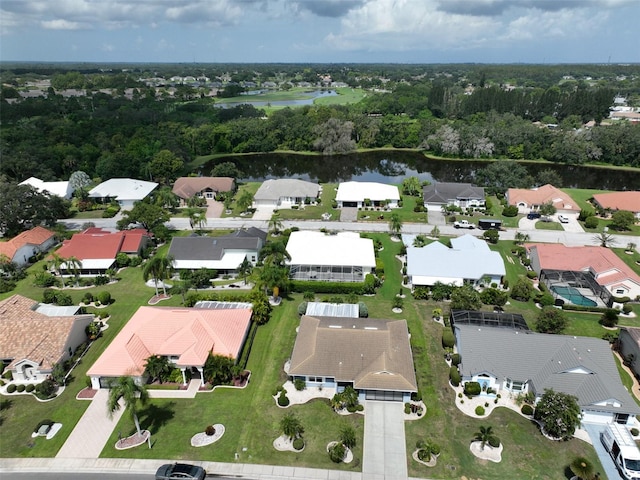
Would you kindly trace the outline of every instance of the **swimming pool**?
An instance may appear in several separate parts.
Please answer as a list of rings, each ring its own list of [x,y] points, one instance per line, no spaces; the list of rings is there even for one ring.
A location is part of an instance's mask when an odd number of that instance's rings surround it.
[[[575,305],[588,306],[597,306],[596,302],[588,298],[583,296],[576,288],[567,286],[551,286],[550,289],[558,295],[569,301],[571,303]]]

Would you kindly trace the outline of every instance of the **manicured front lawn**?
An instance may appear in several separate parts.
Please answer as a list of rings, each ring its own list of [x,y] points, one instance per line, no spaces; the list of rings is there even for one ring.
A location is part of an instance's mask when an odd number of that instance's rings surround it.
[[[538,230],[545,230],[562,231],[564,230],[561,224],[557,222],[551,221],[552,222],[537,221],[535,224],[535,229]]]
[[[392,214],[397,214],[403,223],[426,223],[428,219],[427,212],[414,212],[414,209],[417,204],[422,204],[421,198],[407,195],[402,195],[402,207],[386,210],[375,207],[367,207],[363,208],[358,211],[358,221],[389,222]]]
[[[322,184],[321,201],[319,205],[315,206],[306,205],[303,209],[281,209],[277,211],[282,220],[316,219],[318,220],[322,219],[322,215],[325,213],[331,214],[331,220],[335,221],[340,219],[340,211],[331,207],[336,195],[337,184]]]

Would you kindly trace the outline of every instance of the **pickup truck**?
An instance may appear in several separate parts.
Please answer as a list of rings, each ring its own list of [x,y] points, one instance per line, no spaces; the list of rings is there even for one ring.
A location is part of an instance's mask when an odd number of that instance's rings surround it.
[[[454,222],[454,228],[459,229],[459,228],[468,229],[474,229],[475,225],[471,223],[467,220],[462,220]]]

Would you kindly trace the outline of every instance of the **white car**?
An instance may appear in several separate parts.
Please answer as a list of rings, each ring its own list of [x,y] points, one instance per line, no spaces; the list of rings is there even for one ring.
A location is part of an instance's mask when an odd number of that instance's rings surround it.
[[[558,219],[560,223],[569,223],[569,218],[567,216],[563,215],[558,215]]]

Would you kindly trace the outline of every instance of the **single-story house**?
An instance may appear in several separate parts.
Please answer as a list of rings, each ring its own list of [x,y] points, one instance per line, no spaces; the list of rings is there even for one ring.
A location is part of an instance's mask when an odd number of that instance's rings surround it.
[[[173,267],[178,270],[196,270],[202,268],[214,269],[223,274],[235,272],[246,257],[252,265],[256,265],[259,253],[266,241],[267,233],[252,226],[251,228],[238,230],[228,235],[216,237],[205,236],[173,237],[168,253],[174,258]]]
[[[467,183],[436,182],[423,187],[423,196],[424,206],[430,211],[435,211],[440,212],[443,206],[450,205],[462,208],[485,208],[485,195],[484,188]]]
[[[136,229],[113,232],[94,227],[73,235],[71,239],[64,241],[62,246],[55,253],[63,259],[67,259],[73,257],[81,262],[78,274],[87,276],[92,275],[103,275],[109,269],[114,267],[116,257],[120,252],[129,255],[139,255],[144,248],[151,242],[151,235],[144,229]],[[63,263],[60,268],[63,275],[68,275],[67,266]]]
[[[632,370],[636,378],[640,378],[640,328],[634,327],[620,327],[617,343],[620,355]]]
[[[519,212],[525,214],[531,211],[539,210],[542,205],[551,202],[557,210],[557,213],[565,214],[580,213],[580,207],[568,194],[549,184],[531,189],[520,189],[512,188],[508,189],[506,196],[508,205],[517,206]]]
[[[314,317],[305,315],[301,319],[297,336],[289,364],[288,374],[295,379],[299,378],[305,381],[307,386],[334,388],[339,392],[349,385],[358,391],[360,400],[409,401],[411,393],[418,391],[406,320],[364,319],[329,317]]]
[[[597,207],[614,212],[620,210],[629,211],[635,214],[636,218],[640,218],[640,191],[622,191],[620,192],[615,192],[595,194],[593,196],[593,202]]]
[[[44,305],[26,297],[16,294],[0,302],[0,359],[9,363],[5,369],[12,372],[14,381],[26,383],[40,383],[51,374],[55,364],[65,361],[72,356],[77,347],[87,340],[86,328],[93,319],[94,315],[76,315],[78,307],[56,307]]]
[[[29,259],[36,254],[45,252],[55,245],[57,241],[54,233],[43,227],[37,226],[29,230],[21,233],[12,239],[6,242],[0,242],[0,256],[4,255],[18,266],[23,266],[29,263]]]
[[[29,185],[33,187],[41,193],[47,192],[50,194],[66,199],[70,199],[73,193],[73,189],[68,181],[60,181],[50,182],[44,181],[35,177],[31,177],[19,184],[21,185]]]
[[[632,424],[640,409],[622,383],[608,342],[597,338],[524,332],[507,328],[483,327],[472,325],[456,325],[454,329],[458,352],[461,356],[460,371],[463,382],[474,381],[501,394],[510,393],[516,394],[532,392],[537,402],[546,388],[576,396],[583,415],[582,421],[594,423],[615,423]]]
[[[145,366],[147,358],[155,355],[167,357],[171,364],[182,371],[183,383],[187,383],[186,370],[199,376],[204,386],[203,369],[209,354],[222,355],[237,359],[243,347],[250,325],[252,309],[250,304],[242,304],[232,308],[191,308],[144,306],[140,307],[87,372],[92,381],[92,389],[107,388],[112,380],[121,376],[132,376],[138,384],[146,383]]]
[[[399,191],[397,186],[373,182],[363,182],[352,181],[339,183],[336,199],[339,208],[348,207],[360,207],[371,206],[376,207],[385,206],[391,208],[396,208],[400,199]]]
[[[179,197],[182,205],[185,205],[189,199],[196,197],[208,199],[214,199],[216,195],[221,192],[230,192],[234,190],[235,186],[235,182],[233,178],[229,177],[180,177],[175,182],[172,190],[175,195]]]
[[[499,252],[492,251],[485,241],[471,235],[467,234],[460,237],[451,239],[452,249],[439,242],[433,242],[423,247],[407,247],[407,273],[410,283],[414,286],[433,286],[436,282],[461,286],[465,283],[476,285],[482,283],[488,286],[493,283],[500,285],[506,272],[503,260]]]
[[[321,188],[319,184],[298,179],[270,179],[263,182],[256,192],[253,199],[253,207],[289,208],[293,205],[300,205],[309,202],[316,202],[320,194]]]
[[[614,296],[626,296],[634,299],[640,295],[640,277],[610,249],[598,246],[581,246],[569,247],[562,244],[528,244],[526,246],[532,269],[539,275],[544,270],[587,272],[592,275],[597,283],[609,291]]]
[[[290,268],[290,278],[297,280],[353,282],[363,282],[366,275],[375,271],[376,264],[373,239],[361,238],[360,234],[352,232],[342,232],[335,234],[327,234],[317,231],[297,231],[291,233],[286,248],[291,258],[287,262]]]
[[[98,199],[105,203],[116,200],[122,209],[128,209],[132,208],[135,202],[142,200],[150,194],[158,185],[158,183],[128,178],[112,178],[98,185],[90,190],[88,194],[90,198]]]

